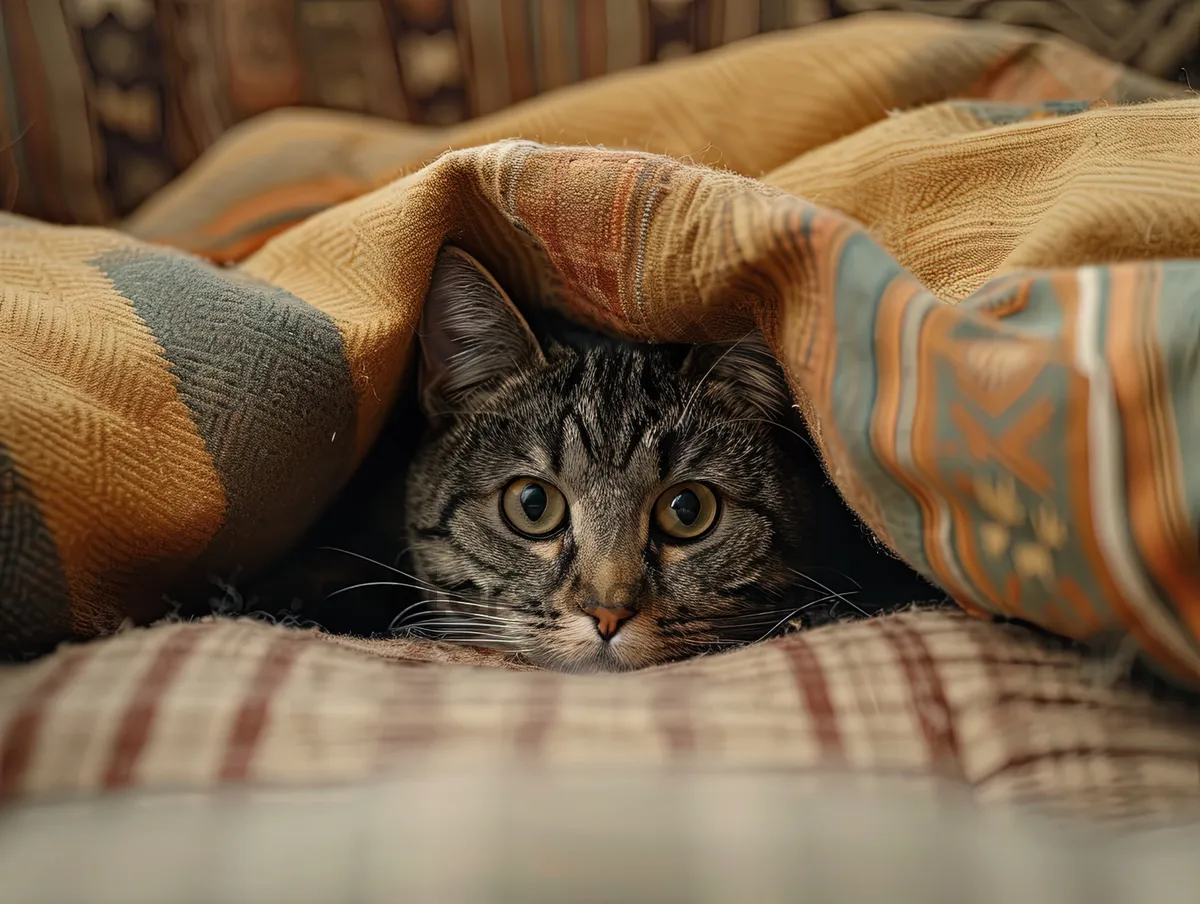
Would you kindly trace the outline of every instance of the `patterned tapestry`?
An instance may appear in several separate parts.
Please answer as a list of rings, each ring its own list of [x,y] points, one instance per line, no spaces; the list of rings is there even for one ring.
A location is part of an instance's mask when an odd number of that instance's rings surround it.
[[[358,112],[437,127],[492,112],[557,87],[643,64],[690,55],[763,32],[813,25],[830,18],[886,10],[983,19],[1051,30],[1114,60],[1160,76],[1200,83],[1200,4],[1190,0],[1049,0],[1017,3],[1010,0],[203,0],[0,0],[0,204],[5,209],[66,223],[103,223],[126,214],[189,165],[231,125],[275,108],[302,105]]]

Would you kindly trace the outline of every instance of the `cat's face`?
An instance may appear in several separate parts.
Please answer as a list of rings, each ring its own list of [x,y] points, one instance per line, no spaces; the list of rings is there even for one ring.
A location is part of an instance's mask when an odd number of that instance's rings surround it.
[[[432,424],[409,473],[407,528],[414,568],[421,579],[436,586],[442,614],[423,623],[444,638],[520,652],[539,665],[568,670],[629,669],[676,659],[777,633],[802,615],[805,604],[826,595],[806,574],[823,563],[823,522],[840,503],[823,481],[790,413],[791,400],[777,364],[756,336],[734,345],[696,347],[634,345],[605,340],[535,339],[516,309],[472,259],[450,248],[439,258],[422,325],[422,401]]]

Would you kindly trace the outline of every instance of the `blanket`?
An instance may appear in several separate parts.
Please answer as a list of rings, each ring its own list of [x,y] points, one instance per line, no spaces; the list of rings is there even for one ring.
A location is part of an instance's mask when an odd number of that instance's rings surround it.
[[[1183,684],[1197,679],[1196,287],[1200,285],[1200,103],[1055,41],[1001,27],[865,16],[574,89],[446,133],[302,111],[273,114],[233,135],[120,230],[56,228],[14,216],[0,218],[0,640],[8,654],[41,650],[67,638],[107,637],[0,671],[0,801],[128,789],[206,790],[230,781],[311,787],[426,762],[675,768],[690,761],[737,771],[841,768],[964,785],[978,800],[1029,802],[1092,818],[1164,821],[1198,812],[1200,739],[1192,711],[1112,681],[1134,651]],[[757,322],[780,358],[834,481],[876,535],[976,615],[1002,614],[1122,652],[1107,671],[1027,631],[956,612],[908,612],[631,675],[554,676],[470,649],[327,635],[240,620],[130,628],[162,616],[175,595],[240,562],[267,566],[317,518],[369,450],[404,382],[417,317],[438,247],[449,240],[473,252],[528,304],[558,304],[597,327],[644,339],[732,338]]]
[[[726,776],[782,775],[826,787],[831,773],[923,793],[939,786],[980,804],[1038,810],[1060,821],[1110,823],[1129,831],[1200,821],[1200,726],[1195,706],[1115,682],[1073,652],[1016,626],[996,626],[952,610],[903,613],[803,632],[731,652],[632,673],[582,675],[504,668],[469,651],[398,640],[386,646],[240,619],[176,623],[125,630],[100,642],[66,646],[36,662],[0,671],[0,817],[8,807],[131,791],[211,792],[230,787],[344,789],[351,783],[394,773],[410,778],[431,767],[471,780],[518,768],[549,779],[561,773],[620,779],[639,773],[660,780],[689,769]],[[391,812],[393,821],[428,826],[425,806]]]
[[[449,240],[476,254],[529,304],[565,305],[574,318],[634,338],[690,341],[733,338],[757,323],[784,365],[832,479],[874,534],[971,612],[1016,617],[1094,644],[1131,644],[1180,682],[1200,678],[1200,575],[1196,293],[1200,293],[1200,104],[1189,97],[1134,104],[1173,91],[1058,41],[1000,27],[884,15],[752,41],[703,58],[588,84],[441,135],[303,114],[277,114],[222,143],[205,162],[127,225],[129,232],[53,227],[8,215],[0,224],[0,635],[8,649],[36,648],[161,616],[166,594],[237,564],[263,567],[287,549],[336,494],[369,448],[400,389],[435,252]]]

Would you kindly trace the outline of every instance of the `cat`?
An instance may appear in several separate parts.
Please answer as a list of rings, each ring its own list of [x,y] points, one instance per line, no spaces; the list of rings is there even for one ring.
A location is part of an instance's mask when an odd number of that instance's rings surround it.
[[[439,253],[421,320],[418,400],[428,424],[408,471],[405,510],[411,575],[430,598],[396,620],[397,629],[514,652],[542,667],[571,671],[636,669],[759,640],[790,629],[941,596],[939,592],[873,541],[825,475],[779,365],[756,331],[734,342],[691,345],[633,343],[587,331],[551,313],[522,313],[492,276],[471,256],[449,245]]]
[[[731,342],[697,345],[634,343],[593,332],[552,313],[520,310],[483,266],[461,249],[446,246],[437,258],[419,328],[419,354],[408,382],[417,386],[401,403],[347,491],[296,549],[268,574],[243,586],[222,581],[223,597],[209,600],[205,611],[262,615],[354,634],[392,633],[506,650],[540,666],[567,671],[628,670],[727,649],[791,631],[922,602],[946,604],[945,596],[877,543],[844,503],[824,472],[777,361],[756,331]]]

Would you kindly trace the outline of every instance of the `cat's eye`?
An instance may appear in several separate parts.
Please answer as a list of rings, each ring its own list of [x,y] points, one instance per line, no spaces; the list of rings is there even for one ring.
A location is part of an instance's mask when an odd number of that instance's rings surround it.
[[[503,492],[501,500],[501,511],[508,524],[520,534],[535,538],[545,538],[552,534],[564,523],[567,510],[565,499],[560,491],[550,483],[535,478],[521,477],[510,482]]]
[[[708,531],[715,522],[719,510],[716,495],[706,485],[696,482],[685,482],[671,487],[659,496],[655,504],[653,514],[656,525],[664,533],[670,537],[683,540],[695,539]]]

